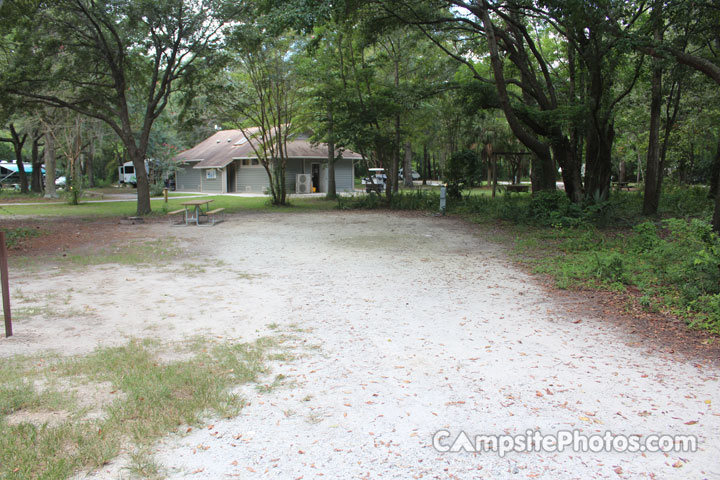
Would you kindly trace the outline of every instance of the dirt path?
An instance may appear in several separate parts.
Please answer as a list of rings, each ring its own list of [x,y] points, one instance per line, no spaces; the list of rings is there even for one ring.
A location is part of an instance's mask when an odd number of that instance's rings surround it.
[[[717,368],[672,354],[649,353],[614,324],[586,316],[572,316],[529,276],[512,266],[501,248],[483,233],[450,218],[354,213],[282,215],[257,214],[234,218],[213,228],[169,228],[164,225],[139,226],[149,238],[172,234],[194,257],[149,272],[132,266],[89,266],[82,275],[63,271],[44,281],[34,275],[14,280],[27,299],[37,292],[59,291],[72,280],[74,289],[62,308],[75,314],[49,322],[38,319],[17,323],[18,338],[0,341],[2,355],[48,348],[80,353],[102,344],[120,343],[130,336],[149,336],[172,340],[198,334],[246,340],[280,332],[293,335],[298,359],[273,364],[273,375],[284,374],[283,384],[265,393],[250,388],[240,392],[251,402],[236,419],[211,421],[212,427],[162,441],[155,454],[171,478],[476,478],[720,478],[720,385]],[[523,453],[440,453],[431,446],[434,432],[448,430],[447,444],[462,431],[470,435],[523,434],[532,429],[548,434],[577,429],[583,434],[696,434],[700,448],[694,453],[541,452]],[[115,475],[111,465],[98,478]]]

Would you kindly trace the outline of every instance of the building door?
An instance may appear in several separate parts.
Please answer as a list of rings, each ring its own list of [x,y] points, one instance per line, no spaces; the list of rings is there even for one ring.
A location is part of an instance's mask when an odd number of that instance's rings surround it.
[[[235,162],[231,162],[227,167],[227,192],[232,193],[236,192],[236,167]]]
[[[314,189],[314,192],[320,192],[320,163],[312,163],[311,166],[312,185]]]

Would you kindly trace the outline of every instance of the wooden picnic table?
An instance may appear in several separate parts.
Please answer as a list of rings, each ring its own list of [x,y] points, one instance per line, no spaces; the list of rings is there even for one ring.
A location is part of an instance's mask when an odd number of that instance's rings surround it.
[[[200,216],[203,215],[202,210],[202,205],[210,205],[208,204],[214,200],[212,199],[195,199],[180,203],[185,207],[185,224],[187,225],[194,220],[196,225],[200,225]],[[194,217],[189,216],[190,210],[189,212],[190,207],[194,207]],[[209,209],[206,207],[206,211]]]
[[[626,190],[630,191],[631,187],[629,184],[629,182],[612,182],[612,185],[616,187],[619,190],[623,188],[628,189]]]

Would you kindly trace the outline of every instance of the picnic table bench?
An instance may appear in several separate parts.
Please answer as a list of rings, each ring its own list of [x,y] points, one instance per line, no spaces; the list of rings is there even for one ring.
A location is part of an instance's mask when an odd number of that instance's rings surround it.
[[[224,208],[217,208],[207,212],[205,214],[208,218],[208,223],[199,225],[203,226],[211,226],[221,222],[224,220]],[[219,216],[219,221],[218,219]]]
[[[172,211],[167,213],[171,225],[176,226],[182,225],[186,226],[194,223],[199,226],[211,226],[224,220],[224,212],[225,208],[217,208],[213,210],[202,211],[202,206],[207,205],[214,200],[206,200],[202,199],[200,200],[193,200],[181,203],[185,208]],[[207,218],[207,222],[203,223],[199,220],[203,217]]]
[[[623,188],[628,189],[626,190],[630,191],[631,187],[629,184],[629,182],[612,182],[612,184],[615,188],[619,190]]]
[[[173,211],[166,213],[170,219],[170,225],[181,225],[186,224],[185,216],[184,215],[186,210],[184,208]],[[183,214],[181,218],[180,214]]]

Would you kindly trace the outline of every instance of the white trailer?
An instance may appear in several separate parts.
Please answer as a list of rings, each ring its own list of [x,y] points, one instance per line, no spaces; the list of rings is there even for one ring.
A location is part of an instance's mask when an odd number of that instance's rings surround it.
[[[135,168],[132,162],[125,162],[118,168],[119,178],[119,183],[132,185],[133,187],[137,187],[137,179],[136,175]],[[148,160],[145,160],[145,169],[149,174],[149,164]]]

